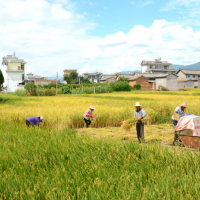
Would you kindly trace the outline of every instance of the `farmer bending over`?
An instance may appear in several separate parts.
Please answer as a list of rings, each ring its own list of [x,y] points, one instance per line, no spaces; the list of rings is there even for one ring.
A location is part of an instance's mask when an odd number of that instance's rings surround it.
[[[175,128],[178,123],[180,114],[181,115],[184,115],[185,113],[185,108],[187,108],[187,103],[185,102],[183,102],[181,106],[176,107],[176,108],[172,117],[172,121],[174,125]]]
[[[44,122],[44,121],[42,116],[39,117],[30,117],[26,119],[26,124],[27,126],[34,125],[38,125],[38,127],[40,122]]]
[[[88,128],[90,126],[91,122],[90,117],[93,118],[95,117],[92,115],[92,113],[95,109],[94,106],[90,106],[90,109],[86,111],[84,115],[83,114],[83,118],[86,124],[86,128]]]
[[[142,110],[140,103],[139,105],[139,101],[138,103],[137,101],[135,105],[136,109],[134,113],[134,117],[137,117],[138,118],[138,122],[137,120],[136,125],[137,137],[140,143],[143,142],[145,142],[144,135],[144,122],[143,124],[142,120],[146,115],[145,111],[144,110],[143,108]]]
[[[181,115],[185,115],[185,110],[187,107],[187,103],[185,102],[184,101],[181,105],[181,106],[176,107],[176,108],[172,117],[172,121],[174,125],[174,129],[177,125],[179,120],[179,116]],[[178,135],[175,131],[173,145],[175,145],[175,142],[179,136]]]

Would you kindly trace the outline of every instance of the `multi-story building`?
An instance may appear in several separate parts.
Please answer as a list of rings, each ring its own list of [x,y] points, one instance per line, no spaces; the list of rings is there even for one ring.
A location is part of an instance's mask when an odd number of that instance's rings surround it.
[[[191,81],[189,82],[193,81],[194,83],[194,87],[196,88],[198,87],[199,89],[200,85],[200,70],[191,70],[179,69],[177,73],[176,74],[178,77],[178,82],[186,82]]]
[[[63,76],[68,75],[72,72],[77,72],[77,69],[66,69],[62,71],[64,72]]]
[[[2,63],[3,67],[2,71],[4,78],[4,82],[3,86],[6,87],[6,92],[15,92],[16,89],[23,89],[24,87],[25,71],[25,67],[26,61],[25,63],[24,59],[19,59],[15,56],[15,52],[13,55],[7,55],[7,56],[2,58]]]
[[[159,59],[155,59],[155,61],[149,61],[143,60],[141,64],[141,69],[142,73],[175,73],[176,71],[175,69],[171,69],[169,68],[172,63],[168,63],[167,61],[161,61],[161,58],[157,58]]]
[[[91,82],[94,82],[99,83],[101,78],[103,74],[103,73],[96,72],[94,73],[83,73],[84,78],[88,78]]]

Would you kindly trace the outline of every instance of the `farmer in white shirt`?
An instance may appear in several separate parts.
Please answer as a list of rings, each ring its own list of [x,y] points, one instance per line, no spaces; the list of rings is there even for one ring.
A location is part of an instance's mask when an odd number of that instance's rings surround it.
[[[136,125],[137,137],[140,143],[143,142],[145,142],[144,135],[144,122],[143,124],[142,120],[146,115],[145,111],[144,110],[143,108],[142,110],[140,103],[139,105],[139,101],[138,103],[137,101],[135,105],[136,109],[134,113],[134,117],[137,117],[138,118],[138,122],[137,120]]]
[[[176,108],[173,115],[172,116],[172,121],[174,125],[174,127],[176,127],[178,123],[178,119],[179,120],[177,117],[181,116],[179,115],[184,115],[185,114],[185,110],[187,107],[187,103],[185,102],[184,101],[181,105],[181,106],[176,107]],[[178,136],[176,132],[175,133],[173,144],[175,144],[176,139],[177,141]]]

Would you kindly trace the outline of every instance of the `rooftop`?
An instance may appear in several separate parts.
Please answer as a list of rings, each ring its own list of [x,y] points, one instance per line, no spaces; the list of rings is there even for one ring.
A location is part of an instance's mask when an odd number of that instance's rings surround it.
[[[180,71],[181,71],[185,74],[192,75],[200,75],[200,70],[188,70],[180,69],[177,73]]]
[[[146,64],[155,65],[155,64],[158,65],[158,64],[165,65],[172,65],[172,63],[170,63],[167,61],[162,61],[161,58],[157,58],[159,59],[155,59],[154,61],[144,60],[143,59],[141,65],[148,65]]]
[[[2,58],[2,64],[8,65],[8,63],[20,63],[25,64],[27,63],[23,60],[25,59],[17,59],[19,58],[15,57],[15,54],[13,55],[7,55],[7,56]]]

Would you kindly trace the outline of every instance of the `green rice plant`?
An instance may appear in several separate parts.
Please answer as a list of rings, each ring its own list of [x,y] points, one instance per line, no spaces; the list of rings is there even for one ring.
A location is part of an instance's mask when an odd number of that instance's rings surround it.
[[[26,127],[25,123],[21,124],[14,123],[6,125],[0,122],[0,192],[1,199],[105,199],[198,199],[200,194],[199,189],[200,167],[199,154],[195,152],[170,149],[162,147],[155,143],[150,143],[141,145],[132,141],[120,141],[109,139],[93,139],[86,135],[78,135],[74,130],[64,129],[60,131],[56,129],[49,130],[38,127]]]

